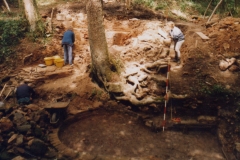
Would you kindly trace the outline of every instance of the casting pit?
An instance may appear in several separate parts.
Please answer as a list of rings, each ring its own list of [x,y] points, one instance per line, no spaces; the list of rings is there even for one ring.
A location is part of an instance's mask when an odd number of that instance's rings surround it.
[[[66,121],[59,130],[59,138],[61,142],[78,153],[81,158],[86,160],[95,158],[100,159],[121,159],[156,160],[165,159],[174,160],[178,159],[211,160],[213,159],[218,160],[224,159],[221,149],[216,136],[209,132],[196,130],[197,131],[191,131],[186,134],[182,132],[172,131],[167,130],[163,132],[153,132],[148,128],[142,124],[135,113],[121,111],[116,111],[104,109],[96,109],[98,110],[88,111]]]

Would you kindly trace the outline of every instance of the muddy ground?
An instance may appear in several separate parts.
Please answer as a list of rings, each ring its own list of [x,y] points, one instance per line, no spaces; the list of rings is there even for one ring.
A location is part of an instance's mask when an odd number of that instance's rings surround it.
[[[161,132],[164,106],[160,105],[156,107],[146,106],[139,108],[128,103],[115,100],[92,80],[90,76],[91,55],[88,42],[87,21],[84,2],[67,2],[55,4],[40,4],[40,13],[47,25],[53,6],[53,33],[48,33],[47,39],[31,42],[26,39],[17,47],[19,61],[10,69],[9,65],[1,68],[1,80],[11,80],[15,86],[22,79],[31,84],[37,93],[37,97],[32,102],[42,109],[54,101],[64,102],[70,100],[67,110],[67,118],[71,117],[82,112],[101,107],[109,107],[122,108],[141,115],[145,121],[141,123],[137,120],[127,115],[117,115],[110,113],[103,113],[93,117],[86,118],[70,125],[61,132],[60,139],[66,146],[79,152],[97,156],[105,156],[109,158],[156,159],[204,159],[225,159],[227,154],[228,159],[233,159],[240,155],[236,148],[239,143],[238,106],[238,97],[237,92],[240,86],[238,82],[239,76],[239,69],[238,60],[240,52],[239,44],[240,20],[235,18],[229,17],[222,19],[215,18],[210,26],[205,26],[205,20],[201,19],[196,23],[189,21],[180,21],[176,18],[166,19],[161,12],[155,13],[138,6],[128,11],[122,3],[104,3],[104,20],[108,45],[110,54],[124,61],[133,61],[138,62],[142,60],[153,62],[159,58],[165,58],[169,55],[160,55],[159,51],[170,47],[163,44],[157,40],[163,38],[156,33],[159,26],[164,26],[167,21],[173,20],[186,36],[182,49],[182,57],[183,63],[179,66],[171,61],[170,82],[170,91],[176,94],[188,94],[188,99],[170,101],[166,120],[171,121],[170,117],[195,118],[201,115],[218,116],[218,128],[214,133],[200,130],[190,132],[186,134],[182,128],[178,131],[171,131]],[[44,57],[59,55],[63,58],[63,51],[61,45],[61,40],[63,33],[69,24],[73,26],[76,39],[73,51],[74,57],[74,66],[64,66],[58,69],[55,65],[42,68],[37,66],[44,63]],[[235,57],[236,62],[224,70],[219,69],[219,62]],[[202,32],[211,39],[206,40],[202,39],[196,32]],[[14,97],[8,97],[8,103],[14,103]],[[55,127],[48,123],[50,132]],[[142,124],[152,121],[152,126]]]

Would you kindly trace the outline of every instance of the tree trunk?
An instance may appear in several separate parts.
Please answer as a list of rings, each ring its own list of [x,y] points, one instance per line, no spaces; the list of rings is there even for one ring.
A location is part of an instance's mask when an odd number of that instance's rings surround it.
[[[30,29],[32,32],[36,31],[37,27],[37,23],[42,20],[40,20],[37,8],[36,0],[22,0],[23,4],[26,17],[30,25]]]
[[[92,74],[94,78],[98,83],[102,84],[106,87],[107,83],[112,81],[113,77],[118,74],[116,74],[113,70],[110,69],[114,68],[110,62],[110,60],[108,52],[108,48],[106,40],[104,24],[102,10],[102,5],[100,1],[101,0],[89,0],[86,7],[87,12],[88,24],[88,32],[90,47],[92,62]]]
[[[219,6],[222,2],[224,0],[220,0],[219,2],[214,9],[212,13],[207,22],[207,24],[210,22],[212,17]]]
[[[11,12],[11,11],[8,4],[6,0],[4,0],[5,5],[9,12]]]

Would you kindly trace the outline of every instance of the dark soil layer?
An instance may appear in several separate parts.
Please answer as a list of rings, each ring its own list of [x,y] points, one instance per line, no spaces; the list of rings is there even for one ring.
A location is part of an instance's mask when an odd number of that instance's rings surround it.
[[[128,114],[115,112],[103,111],[98,111],[92,114],[90,114],[81,118],[77,118],[78,120],[73,123],[65,125],[60,132],[60,138],[64,144],[73,149],[81,154],[95,155],[97,157],[103,157],[122,158],[124,157],[128,159],[130,158],[151,159],[166,159],[170,160],[183,159],[205,160],[224,159],[216,137],[212,133],[201,131],[191,131],[186,134],[181,132],[173,131],[158,132],[158,133],[151,131],[140,123],[137,118]]]

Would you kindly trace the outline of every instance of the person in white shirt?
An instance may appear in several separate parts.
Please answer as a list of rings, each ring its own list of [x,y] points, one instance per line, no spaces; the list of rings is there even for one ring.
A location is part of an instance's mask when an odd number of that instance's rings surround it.
[[[168,25],[170,28],[170,35],[174,42],[175,58],[175,62],[180,63],[181,63],[181,54],[180,49],[185,40],[185,37],[181,30],[177,27],[176,27],[174,22],[170,21],[169,23],[168,21]]]

